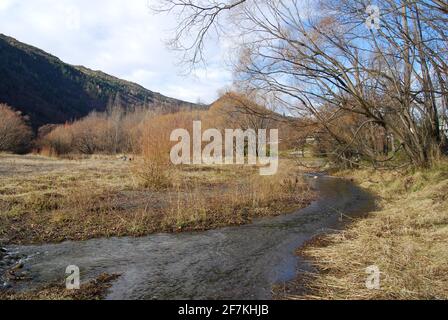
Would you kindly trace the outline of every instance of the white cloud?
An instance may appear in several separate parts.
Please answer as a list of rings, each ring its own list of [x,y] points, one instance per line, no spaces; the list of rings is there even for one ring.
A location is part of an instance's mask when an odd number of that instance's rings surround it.
[[[14,0],[0,0],[0,11],[2,10],[6,10],[10,8],[14,2]]]
[[[20,41],[36,46],[57,56],[66,62],[102,71],[124,79],[136,82],[149,89],[170,96],[191,101],[200,100],[211,103],[216,97],[217,90],[229,84],[231,76],[221,61],[222,55],[220,46],[215,45],[211,48],[214,55],[208,70],[200,70],[186,77],[181,75],[183,68],[177,64],[179,56],[165,48],[163,40],[169,37],[167,31],[175,27],[168,16],[156,15],[150,12],[147,0],[134,0],[130,1],[116,0],[35,0],[31,1],[11,0],[0,0],[0,29],[2,33],[16,38]]]

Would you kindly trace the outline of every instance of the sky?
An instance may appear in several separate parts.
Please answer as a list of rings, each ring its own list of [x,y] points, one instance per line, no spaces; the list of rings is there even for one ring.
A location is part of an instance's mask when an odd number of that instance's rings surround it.
[[[167,96],[193,102],[212,103],[217,97],[218,91],[231,84],[231,73],[225,61],[224,46],[215,41],[210,43],[207,66],[200,68],[189,74],[185,74],[185,67],[180,64],[180,54],[168,49],[165,44],[176,24],[172,17],[161,14],[156,14],[150,10],[151,0],[0,0],[0,33],[13,37],[20,41],[37,47],[56,56],[65,62],[75,65],[82,65],[94,70],[99,70],[120,78],[138,83],[148,89]]]

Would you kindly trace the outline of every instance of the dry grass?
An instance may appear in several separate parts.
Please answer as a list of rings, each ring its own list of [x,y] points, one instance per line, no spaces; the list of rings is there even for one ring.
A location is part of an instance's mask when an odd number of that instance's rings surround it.
[[[113,281],[118,278],[118,275],[101,274],[98,278],[81,285],[80,290],[67,290],[65,286],[65,281],[61,281],[61,283],[52,284],[39,289],[20,293],[5,291],[0,291],[0,300],[41,300],[45,301],[54,300],[71,300],[78,301],[83,300],[87,301],[96,300],[103,300]]]
[[[269,177],[258,176],[258,169],[254,167],[243,166],[239,167],[187,167],[181,172],[177,171],[173,178],[175,187],[177,191],[170,200],[171,205],[167,209],[163,222],[166,227],[176,226],[177,230],[200,230],[228,225],[237,225],[251,222],[254,217],[274,216],[289,212],[294,209],[307,205],[313,196],[308,188],[300,178],[294,176],[293,169],[285,165],[284,171],[275,176]]]
[[[232,166],[209,167],[203,166],[177,167],[171,170],[170,185],[161,192],[146,188],[139,175],[135,175],[135,168],[141,168],[140,158],[133,162],[124,162],[111,157],[99,156],[73,160],[60,160],[37,156],[22,156],[0,155],[0,237],[5,243],[24,244],[73,240],[83,240],[91,238],[115,236],[141,236],[156,232],[173,232],[199,230],[249,223],[256,217],[276,215],[307,205],[312,198],[312,194],[302,180],[296,177],[293,166],[289,161],[281,162],[279,175],[271,177],[259,177],[257,168],[245,166],[238,167]]]
[[[333,299],[448,299],[448,165],[446,162],[433,169],[427,171],[400,173],[365,171],[347,173],[363,186],[381,196],[380,210],[371,214],[368,218],[355,223],[342,233],[325,236],[318,245],[313,244],[305,248],[302,253],[313,261],[319,271],[317,275],[305,275],[305,281],[301,285],[306,287],[307,296],[294,296],[290,298]],[[368,290],[365,284],[367,277],[365,268],[372,265],[378,266],[381,273],[381,288],[377,290]]]

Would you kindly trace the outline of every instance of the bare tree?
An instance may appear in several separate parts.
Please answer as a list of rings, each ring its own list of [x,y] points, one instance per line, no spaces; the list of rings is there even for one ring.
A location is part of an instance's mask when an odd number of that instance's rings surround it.
[[[219,33],[222,28],[220,21],[220,16],[244,4],[246,0],[219,1],[211,0],[202,1],[188,0],[161,0],[158,5],[153,6],[154,11],[162,13],[169,13],[176,14],[179,22],[175,35],[169,43],[172,48],[176,50],[183,50],[187,54],[183,57],[192,65],[201,62],[204,58],[203,53],[208,34],[212,32]]]
[[[237,67],[237,81],[275,96],[277,101],[300,114],[311,115],[330,135],[339,147],[334,151],[340,158],[346,160],[345,151],[369,132],[381,132],[380,136],[393,137],[401,146],[412,163],[417,166],[429,166],[439,155],[446,137],[440,130],[442,121],[446,121],[447,93],[447,37],[446,30],[447,14],[445,1],[383,0],[376,1],[381,13],[378,29],[368,25],[370,0],[311,0],[307,2],[295,0],[237,1],[217,2],[212,0],[188,1],[165,0],[161,11],[177,12],[179,19],[179,28],[172,42],[184,49],[191,63],[197,63],[202,57],[206,36],[215,24],[219,32],[225,25],[240,32],[241,46],[241,58]],[[357,115],[359,121],[353,123],[352,136],[340,135],[336,119],[347,112]],[[369,146],[358,144],[356,153],[375,162],[388,160],[389,155],[377,157],[378,152],[373,152]],[[190,32],[195,35],[188,46],[183,45],[183,41],[191,41]]]

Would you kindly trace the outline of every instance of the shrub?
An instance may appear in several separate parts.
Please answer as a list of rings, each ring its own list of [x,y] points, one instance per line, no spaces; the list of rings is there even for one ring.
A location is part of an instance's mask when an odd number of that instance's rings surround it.
[[[26,123],[24,117],[22,117],[20,113],[13,111],[8,105],[4,104],[0,104],[0,151],[4,151],[18,153],[23,153],[28,151],[30,147],[33,136],[32,130]]]
[[[143,160],[135,169],[136,174],[144,186],[148,188],[157,190],[164,189],[173,185],[172,166],[170,158],[171,147],[177,142],[170,142],[170,136],[172,131],[179,128],[191,130],[193,121],[201,117],[201,112],[178,112],[180,113],[161,115],[155,116],[141,123],[139,128],[140,134],[140,149]]]
[[[73,138],[70,126],[66,125],[64,126],[58,126],[49,133],[42,138],[39,143],[41,151],[45,151],[45,154],[50,156],[54,155],[58,155],[67,154],[71,152],[73,148]]]
[[[88,116],[75,122],[57,126],[51,131],[40,138],[39,145],[41,150],[51,150],[51,153],[58,155],[73,154],[102,154],[135,153],[140,151],[140,141],[141,131],[138,129],[141,122],[153,115],[153,112],[143,108],[139,108],[126,112],[119,107],[114,107],[109,109],[106,113],[101,113],[93,112]]]

